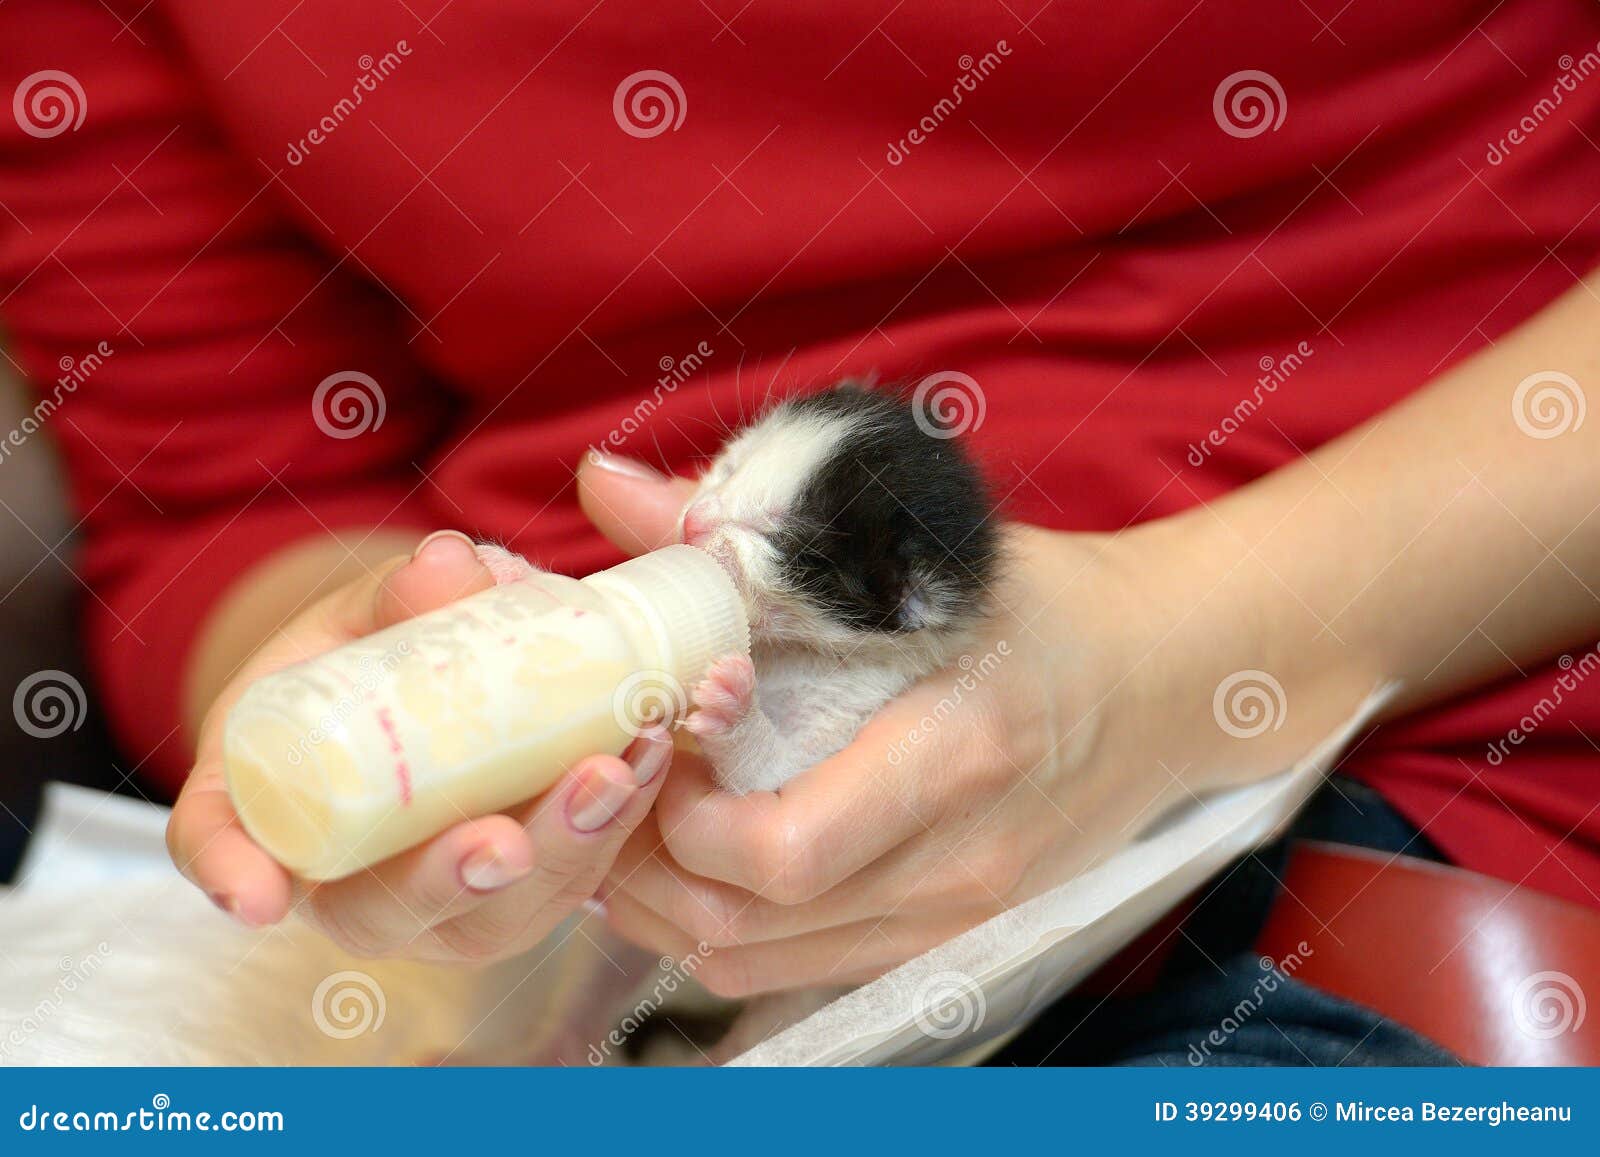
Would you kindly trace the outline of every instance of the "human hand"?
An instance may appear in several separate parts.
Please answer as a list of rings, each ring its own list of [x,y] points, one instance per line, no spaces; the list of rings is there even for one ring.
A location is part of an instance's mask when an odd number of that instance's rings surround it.
[[[1098,757],[1105,730],[1097,712],[1071,712],[1074,701],[1088,707],[1089,657],[1067,645],[1042,597],[1023,609],[1019,590],[1008,595],[1015,612],[997,616],[958,663],[927,678],[883,708],[844,751],[794,779],[778,792],[734,796],[718,789],[703,761],[682,757],[654,812],[623,849],[607,879],[604,903],[614,931],[654,951],[681,957],[703,941],[696,977],[716,994],[733,998],[817,985],[856,985],[936,946],[1082,869],[1131,833],[1139,792],[1163,785],[1130,783],[1114,760]],[[1051,535],[1014,533],[1015,557],[1042,552]]]
[[[300,883],[249,838],[236,815],[223,780],[222,738],[225,715],[247,686],[264,675],[493,585],[495,580],[464,535],[444,531],[423,541],[412,558],[398,557],[322,599],[285,625],[247,661],[212,704],[201,729],[196,763],[174,808],[167,830],[168,851],[181,872],[245,925],[277,923],[293,908],[352,954],[446,961],[486,960],[508,956],[531,947],[596,890],[624,840],[648,813],[660,788],[672,753],[664,731],[637,739],[621,759],[601,754],[584,759],[546,793],[508,812],[467,820],[415,848],[342,880],[313,884]]]
[[[773,792],[734,796],[718,789],[703,762],[682,755],[654,810],[624,847],[606,880],[605,907],[614,930],[653,951],[702,959],[695,976],[716,994],[737,997],[784,989],[861,983],[1078,874],[1124,845],[1172,804],[1285,767],[1342,719],[1360,696],[1347,687],[1308,697],[1284,725],[1246,736],[1218,725],[1214,693],[1233,675],[1265,664],[1284,671],[1250,618],[1261,592],[1247,586],[1195,585],[1192,552],[1217,548],[1191,519],[1109,537],[1008,527],[1010,574],[998,593],[998,612],[958,663],[925,679],[879,711],[847,748]],[[613,540],[632,550],[660,544],[682,499],[682,483],[591,464],[579,480],[587,511]]]

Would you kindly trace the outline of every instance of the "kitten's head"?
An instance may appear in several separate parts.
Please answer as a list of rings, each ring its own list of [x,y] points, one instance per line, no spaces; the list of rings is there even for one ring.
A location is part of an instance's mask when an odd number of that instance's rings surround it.
[[[903,397],[853,384],[784,402],[733,438],[708,468],[679,522],[683,540],[707,550],[729,570],[751,604],[758,639],[844,652],[885,637],[907,643],[964,629],[982,614],[999,558],[993,506],[978,470],[949,434]]]

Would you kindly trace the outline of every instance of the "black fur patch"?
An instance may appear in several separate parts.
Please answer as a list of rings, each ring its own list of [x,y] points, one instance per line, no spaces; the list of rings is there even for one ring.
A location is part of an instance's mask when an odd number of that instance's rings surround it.
[[[850,434],[803,489],[778,538],[787,584],[838,620],[855,629],[903,633],[931,626],[961,626],[981,612],[998,563],[998,540],[993,522],[994,506],[978,469],[953,439],[935,436],[921,429],[909,399],[851,384],[785,403],[792,411],[842,415],[853,420]]]

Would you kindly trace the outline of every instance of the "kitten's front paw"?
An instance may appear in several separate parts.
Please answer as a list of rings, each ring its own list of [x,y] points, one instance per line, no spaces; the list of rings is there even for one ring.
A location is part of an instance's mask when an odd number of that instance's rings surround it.
[[[691,696],[694,709],[683,725],[692,733],[701,738],[728,734],[750,711],[754,701],[756,679],[753,664],[747,657],[733,655],[717,660],[710,669],[706,678],[692,687]]]

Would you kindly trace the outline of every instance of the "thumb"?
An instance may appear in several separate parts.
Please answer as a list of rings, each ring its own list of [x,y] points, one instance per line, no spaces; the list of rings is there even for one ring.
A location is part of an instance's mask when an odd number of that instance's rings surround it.
[[[577,476],[579,503],[586,516],[611,542],[631,556],[652,550],[676,540],[678,517],[694,489],[693,481],[661,474],[640,461],[594,450],[585,455]]]
[[[461,531],[446,530],[433,532],[417,546],[410,560],[383,575],[373,603],[371,629],[379,629],[440,607],[496,585],[494,576],[479,558],[474,542]]]

